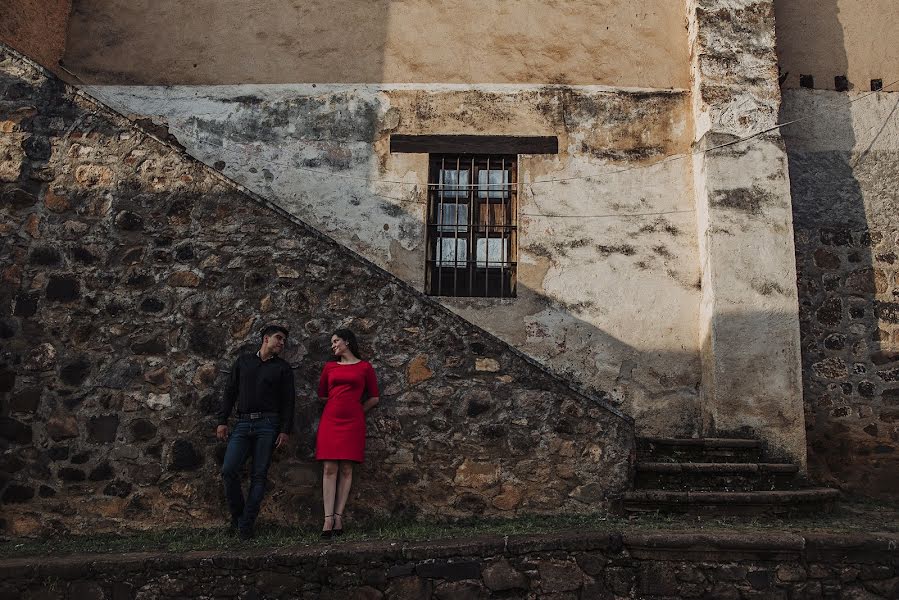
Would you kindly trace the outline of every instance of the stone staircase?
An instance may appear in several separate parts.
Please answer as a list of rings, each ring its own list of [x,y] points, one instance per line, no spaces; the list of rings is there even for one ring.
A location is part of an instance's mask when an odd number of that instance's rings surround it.
[[[828,512],[840,495],[837,490],[826,488],[811,488],[800,474],[797,465],[766,462],[761,442],[751,439],[704,438],[692,439],[659,438],[638,438],[634,489],[623,496],[623,510],[628,513],[653,512],[723,515],[774,515]]]

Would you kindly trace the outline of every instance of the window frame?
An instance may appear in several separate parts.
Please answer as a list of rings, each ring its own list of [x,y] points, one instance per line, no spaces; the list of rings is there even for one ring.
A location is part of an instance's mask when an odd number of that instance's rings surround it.
[[[425,291],[428,295],[450,297],[513,298],[517,296],[518,211],[517,174],[518,155],[506,153],[474,154],[467,153],[430,153],[428,163],[428,189],[426,215]],[[467,184],[455,185],[446,183],[446,173],[469,172]],[[441,218],[447,205],[466,206],[467,211],[453,210],[457,220],[453,223],[447,223]],[[446,240],[458,240],[449,246],[455,249],[448,261],[442,249]],[[509,173],[499,177],[508,183],[490,183],[491,172]],[[498,261],[492,249],[494,239],[501,240]],[[487,171],[485,184],[479,183],[480,173]],[[466,212],[466,223],[459,223],[458,215]],[[460,258],[458,249],[465,246],[464,260]]]

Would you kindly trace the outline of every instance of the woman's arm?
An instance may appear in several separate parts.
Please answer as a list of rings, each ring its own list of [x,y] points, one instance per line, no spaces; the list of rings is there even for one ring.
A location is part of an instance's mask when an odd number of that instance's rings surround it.
[[[367,367],[365,375],[365,381],[366,391],[370,397],[363,403],[363,411],[366,413],[373,408],[379,403],[379,390],[376,375],[370,363],[367,363]]]
[[[328,393],[328,379],[326,374],[330,363],[326,363],[321,373],[317,393],[317,395],[320,402],[324,403],[327,401]]]

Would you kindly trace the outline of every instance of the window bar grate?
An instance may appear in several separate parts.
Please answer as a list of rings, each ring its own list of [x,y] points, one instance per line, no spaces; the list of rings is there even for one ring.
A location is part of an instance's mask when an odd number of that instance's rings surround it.
[[[444,249],[442,232],[439,225],[441,220],[444,208],[444,185],[446,177],[445,174],[445,159],[441,157],[441,167],[438,173],[438,211],[434,222],[438,224],[435,228],[436,251],[435,255],[436,264],[438,269],[437,286],[437,296],[442,295],[443,273],[443,265]]]
[[[461,158],[457,157],[456,166],[456,173],[455,177],[456,183],[456,190],[454,190],[453,195],[455,222],[453,229],[453,281],[452,296],[458,295],[458,284],[457,280],[458,276],[459,255],[458,234],[458,210],[459,206],[458,199],[459,190],[462,183],[460,159]]]
[[[435,208],[433,200],[433,195],[434,191],[431,182],[433,168],[429,161],[429,167],[428,184],[426,194],[427,207],[425,207],[426,229],[427,235],[431,237],[431,225],[434,221],[433,215]],[[433,252],[431,248],[431,243],[427,243],[425,249],[426,257],[425,289],[429,294],[433,287],[433,273],[430,267],[433,256]]]
[[[430,162],[430,205],[427,210],[428,230],[433,239],[427,246],[429,255],[426,259],[426,284],[429,295],[510,298],[515,296],[517,218],[517,164],[514,156],[506,155],[434,154]]]
[[[475,230],[475,208],[477,205],[477,200],[475,196],[477,188],[474,184],[478,179],[475,173],[475,157],[471,156],[471,185],[466,196],[468,203],[468,259],[465,263],[465,267],[468,272],[468,294],[472,293],[474,289],[474,274],[476,270],[475,262],[472,261],[472,257],[477,261],[477,234]]]
[[[484,232],[484,285],[484,293],[485,297],[489,296],[490,270],[489,252],[490,230],[490,157],[487,157],[484,177],[485,187],[484,193],[485,197],[485,209],[483,222]],[[480,184],[480,176],[478,181]]]
[[[502,222],[500,256],[501,261],[500,278],[500,298],[505,298],[505,289],[506,267],[508,256],[506,252],[506,218],[507,186],[504,184],[501,194],[501,204]],[[503,157],[501,165],[501,181],[506,182],[506,166],[505,157]]]

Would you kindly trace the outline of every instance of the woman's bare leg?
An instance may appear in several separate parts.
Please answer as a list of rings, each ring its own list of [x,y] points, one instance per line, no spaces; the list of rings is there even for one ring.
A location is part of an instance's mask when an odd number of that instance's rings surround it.
[[[342,515],[351,489],[353,474],[353,463],[350,461],[340,461],[339,466],[339,478],[337,486],[337,492],[336,505],[334,510],[335,514]],[[336,519],[335,528],[342,529],[342,519],[338,516]]]
[[[333,528],[334,522],[331,516],[335,511],[335,492],[337,485],[338,465],[338,461],[323,461],[323,478],[322,482],[323,500],[323,504],[325,519],[322,531],[328,531]]]

